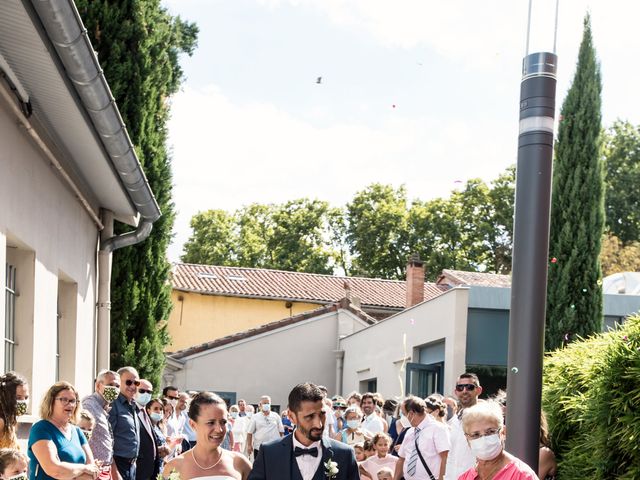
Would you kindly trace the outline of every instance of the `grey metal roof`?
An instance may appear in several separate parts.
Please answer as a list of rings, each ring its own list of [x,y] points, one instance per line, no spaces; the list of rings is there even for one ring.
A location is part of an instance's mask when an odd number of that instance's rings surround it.
[[[34,124],[42,128],[44,137],[53,143],[62,156],[61,160],[94,206],[112,210],[118,219],[133,224],[138,211],[106,151],[60,62],[38,18],[27,3],[27,8],[20,0],[0,0],[0,53],[28,94],[33,110]]]

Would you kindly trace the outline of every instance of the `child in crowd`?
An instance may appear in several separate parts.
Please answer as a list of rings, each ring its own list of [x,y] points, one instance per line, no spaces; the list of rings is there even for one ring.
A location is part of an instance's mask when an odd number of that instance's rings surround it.
[[[359,463],[364,462],[367,458],[364,450],[364,446],[362,443],[358,443],[353,446],[354,448],[356,460]]]
[[[375,453],[374,444],[372,440],[373,439],[366,439],[363,444],[363,448],[366,458],[372,457]]]
[[[377,476],[377,480],[393,480],[394,473],[391,468],[387,467],[385,467],[378,471]]]
[[[80,419],[78,423],[78,427],[79,427],[85,436],[87,440],[89,440],[95,425],[95,419],[91,413],[87,410],[80,410]]]
[[[383,468],[387,467],[394,471],[398,458],[389,454],[389,450],[391,445],[391,439],[388,434],[380,432],[373,437],[373,443],[376,454],[368,458],[359,466],[360,472],[363,477],[367,477],[373,480],[376,480],[378,474]]]
[[[4,448],[0,450],[0,478],[4,480],[27,480],[27,475],[28,461],[26,456],[17,449]]]

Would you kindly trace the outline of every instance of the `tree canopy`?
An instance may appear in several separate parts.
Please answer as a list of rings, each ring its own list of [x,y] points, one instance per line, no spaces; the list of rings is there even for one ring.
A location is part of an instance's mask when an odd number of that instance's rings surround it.
[[[333,208],[325,201],[301,199],[278,205],[253,204],[232,213],[216,210],[200,212],[190,220],[193,233],[185,245],[182,262],[278,269],[316,273],[342,272],[351,275],[396,279],[404,278],[407,258],[412,253],[417,253],[425,260],[428,278],[435,278],[443,268],[468,269],[503,273],[510,272],[513,205],[514,199],[514,168],[510,167],[489,185],[478,179],[469,180],[461,189],[453,191],[449,197],[425,201],[408,199],[405,188],[375,183],[356,193],[351,201],[341,208]]]
[[[545,345],[547,349],[554,349],[578,335],[584,338],[592,333],[601,331],[602,321],[602,278],[599,257],[604,226],[604,177],[601,147],[601,86],[600,71],[593,45],[589,15],[584,20],[584,30],[575,77],[561,108],[561,118],[555,150],[550,235],[550,256],[557,260],[549,266],[547,296],[547,315]]]

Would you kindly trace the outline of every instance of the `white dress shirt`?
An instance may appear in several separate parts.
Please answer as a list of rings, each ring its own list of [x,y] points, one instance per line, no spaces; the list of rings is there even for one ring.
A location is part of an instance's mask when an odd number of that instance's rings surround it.
[[[448,480],[457,480],[459,476],[475,465],[476,459],[468,443],[463,431],[461,421],[456,414],[448,422],[451,434],[451,448],[447,460],[447,465],[445,478]]]
[[[384,431],[384,424],[381,418],[375,413],[373,413],[365,417],[364,416],[361,426],[362,428],[368,431],[373,435],[380,433]]]
[[[418,426],[420,430],[417,443],[419,450],[430,469],[434,477],[438,478],[440,472],[441,460],[440,453],[450,450],[451,446],[449,432],[446,426],[440,422],[437,421],[428,413],[425,418]],[[415,450],[415,444],[416,428],[410,428],[407,432],[399,450],[398,455],[405,459],[403,467],[404,477],[408,480],[429,480],[429,475],[419,459],[417,461],[415,473],[412,477],[408,472],[409,460]]]
[[[305,449],[308,449],[316,447],[318,450],[318,454],[316,457],[306,454],[295,457],[299,469],[303,480],[312,480],[320,464],[322,457],[322,446],[320,441],[314,442],[310,445],[308,447],[298,442],[295,436],[295,431],[292,435],[293,445],[293,450],[297,447]]]

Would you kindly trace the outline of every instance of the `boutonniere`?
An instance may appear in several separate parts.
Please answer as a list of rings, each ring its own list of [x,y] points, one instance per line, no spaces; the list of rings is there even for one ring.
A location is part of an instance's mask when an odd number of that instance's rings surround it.
[[[331,480],[335,478],[338,474],[339,470],[337,462],[333,461],[331,457],[324,463],[325,473],[326,477]]]

